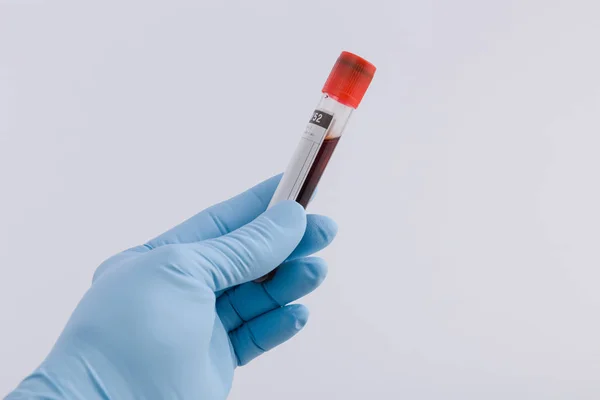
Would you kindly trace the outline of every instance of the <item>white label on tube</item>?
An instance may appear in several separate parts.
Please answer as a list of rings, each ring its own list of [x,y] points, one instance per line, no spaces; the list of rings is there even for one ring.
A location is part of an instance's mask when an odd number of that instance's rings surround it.
[[[320,110],[315,110],[288,165],[268,207],[270,207],[280,201],[285,200],[296,200],[308,173],[314,161],[320,147],[333,120],[333,115]]]

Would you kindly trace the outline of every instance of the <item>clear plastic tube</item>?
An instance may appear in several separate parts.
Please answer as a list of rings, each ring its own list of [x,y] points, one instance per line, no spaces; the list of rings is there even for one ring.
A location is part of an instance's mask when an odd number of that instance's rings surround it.
[[[269,207],[283,200],[294,200],[306,208],[319,182],[353,112],[359,105],[375,73],[375,66],[358,56],[348,52],[342,52],[331,72],[322,90],[323,94],[321,99],[311,117],[296,149],[270,202]],[[262,282],[273,276],[273,272],[255,281]]]
[[[306,208],[336,147],[354,109],[358,107],[374,75],[375,67],[367,61],[349,52],[342,52],[331,72],[323,88],[323,95],[307,126],[270,203],[269,207],[283,200],[295,200]]]

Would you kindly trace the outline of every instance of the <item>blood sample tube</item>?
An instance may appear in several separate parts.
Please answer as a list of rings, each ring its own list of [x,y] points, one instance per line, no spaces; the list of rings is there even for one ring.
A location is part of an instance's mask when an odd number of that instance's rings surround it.
[[[358,107],[374,75],[376,69],[374,65],[357,55],[344,51],[340,55],[332,69],[322,89],[322,97],[311,117],[296,149],[270,202],[269,207],[282,200],[295,200],[306,208],[354,109]]]
[[[306,208],[333,153],[352,113],[359,105],[374,75],[376,69],[374,65],[357,55],[344,51],[340,55],[332,69],[322,89],[322,97],[311,117],[296,149],[270,202],[269,207],[283,200],[294,200]],[[255,281],[262,282],[272,277],[275,271],[271,273]]]

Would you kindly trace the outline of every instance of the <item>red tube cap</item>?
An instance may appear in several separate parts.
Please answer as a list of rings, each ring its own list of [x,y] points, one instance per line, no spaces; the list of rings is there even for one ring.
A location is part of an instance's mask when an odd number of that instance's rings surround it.
[[[322,91],[341,103],[356,109],[360,103],[372,80],[376,69],[374,65],[362,58],[350,52],[343,51],[337,60],[329,75],[329,76],[323,87]]]

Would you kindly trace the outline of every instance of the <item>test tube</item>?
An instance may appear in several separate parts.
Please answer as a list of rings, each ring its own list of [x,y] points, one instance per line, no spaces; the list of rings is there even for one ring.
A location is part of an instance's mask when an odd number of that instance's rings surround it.
[[[340,55],[332,69],[323,87],[321,99],[311,117],[296,149],[270,202],[269,207],[283,200],[294,200],[306,208],[337,145],[341,136],[354,109],[358,107],[374,75],[376,69],[374,65],[362,58],[352,53],[344,51]]]
[[[352,53],[344,51],[340,55],[332,69],[322,89],[322,97],[310,119],[298,145],[268,206],[269,208],[281,200],[294,200],[306,208],[334,151],[353,111],[358,107],[372,80],[376,69],[374,65],[362,58]],[[262,282],[272,277],[275,271],[256,280],[256,282]]]

